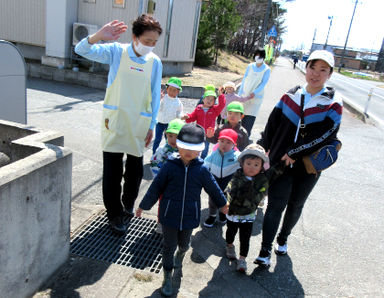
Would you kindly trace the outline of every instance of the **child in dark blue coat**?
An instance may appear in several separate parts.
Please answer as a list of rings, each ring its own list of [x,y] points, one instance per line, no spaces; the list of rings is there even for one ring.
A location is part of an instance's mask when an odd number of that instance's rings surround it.
[[[163,227],[163,262],[164,280],[162,285],[161,292],[164,296],[171,296],[173,292],[172,283],[172,272],[173,268],[180,268],[185,254],[189,247],[191,236],[193,229],[199,226],[200,220],[201,201],[200,197],[202,188],[205,190],[215,203],[222,213],[227,213],[228,209],[226,198],[212,175],[209,171],[203,164],[203,160],[198,157],[200,153],[205,147],[205,133],[203,128],[199,124],[191,123],[183,126],[178,135],[176,143],[179,150],[179,157],[174,159],[169,159],[160,170],[141,202],[136,212],[136,216],[141,217],[142,211],[151,209],[161,195],[162,195],[159,208],[159,220]],[[177,246],[179,250],[175,253]]]

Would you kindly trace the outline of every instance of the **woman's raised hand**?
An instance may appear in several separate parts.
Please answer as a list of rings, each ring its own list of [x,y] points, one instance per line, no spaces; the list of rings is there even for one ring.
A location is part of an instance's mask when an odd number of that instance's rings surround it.
[[[128,27],[124,22],[121,22],[117,20],[112,21],[106,24],[99,30],[88,38],[88,42],[91,44],[95,43],[101,40],[109,41],[116,40],[120,37],[120,35],[126,31]]]

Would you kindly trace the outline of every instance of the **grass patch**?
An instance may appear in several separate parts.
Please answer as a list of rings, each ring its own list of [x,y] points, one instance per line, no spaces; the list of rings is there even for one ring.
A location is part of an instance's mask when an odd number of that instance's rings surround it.
[[[217,87],[222,86],[226,81],[240,82],[246,69],[247,65],[253,61],[252,59],[248,59],[236,54],[231,54],[221,50],[217,65],[213,65],[209,67],[204,68],[200,67],[194,67],[191,73],[189,73],[182,75],[177,75],[182,81],[182,86],[198,86],[202,87],[209,83],[213,84]],[[162,77],[162,83],[165,84],[168,80],[170,76]]]
[[[218,65],[219,67],[235,73],[243,75],[248,64],[254,62],[254,61],[255,60],[246,58],[237,54],[231,54],[225,51],[220,51],[220,54],[218,58]]]
[[[380,82],[384,82],[384,81],[383,77],[382,79],[374,77],[365,76],[357,75],[359,74],[354,74],[353,72],[345,70],[341,70],[340,73],[348,77],[361,79],[366,80]]]

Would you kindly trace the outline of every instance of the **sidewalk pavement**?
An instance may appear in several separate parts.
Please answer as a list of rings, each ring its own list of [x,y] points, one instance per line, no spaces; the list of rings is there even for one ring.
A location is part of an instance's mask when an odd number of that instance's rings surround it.
[[[267,270],[252,264],[260,249],[263,215],[266,209],[259,209],[253,230],[248,259],[248,269],[246,275],[235,272],[236,264],[225,259],[225,227],[218,225],[210,229],[201,226],[194,231],[191,247],[184,260],[183,278],[175,277],[176,292],[175,297],[296,297],[311,296],[354,297],[383,297],[384,289],[382,282],[384,267],[384,229],[384,206],[381,201],[384,196],[383,178],[384,133],[382,129],[362,122],[345,108],[339,136],[343,143],[338,162],[331,168],[325,171],[307,202],[302,215],[289,240],[289,254],[285,256],[272,256],[272,266]],[[163,275],[138,270],[123,266],[71,255],[70,259],[33,297],[158,297]],[[298,70],[293,70],[291,64],[285,59],[278,59],[274,67],[266,89],[264,101],[252,132],[252,138],[256,140],[263,128],[272,109],[283,93],[294,86],[305,82],[303,74]],[[71,230],[74,231],[92,215],[103,209],[101,195],[101,161],[93,161],[99,165],[86,172],[94,182],[84,190],[82,184],[83,180],[74,178],[73,185],[76,195],[72,204]],[[208,211],[207,195],[203,192],[202,199],[202,221],[206,218]],[[136,206],[140,201],[151,181],[144,179]],[[151,211],[143,213],[145,217],[156,218],[157,208],[153,207]],[[145,153],[145,164],[149,160],[151,149]],[[74,151],[75,161],[84,157]],[[192,107],[195,102],[186,101]],[[99,145],[88,144],[89,148]],[[236,249],[240,246],[235,239]]]

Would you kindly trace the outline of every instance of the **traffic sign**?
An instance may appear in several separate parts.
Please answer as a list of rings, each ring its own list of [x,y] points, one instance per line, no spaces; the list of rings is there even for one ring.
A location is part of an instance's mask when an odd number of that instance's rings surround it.
[[[277,36],[277,32],[275,26],[271,26],[273,27],[269,30],[268,35],[269,36],[276,37]]]

